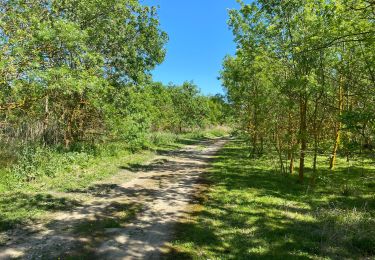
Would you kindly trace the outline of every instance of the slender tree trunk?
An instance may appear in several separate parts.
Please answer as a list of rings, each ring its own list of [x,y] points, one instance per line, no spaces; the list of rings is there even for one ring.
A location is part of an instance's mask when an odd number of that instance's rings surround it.
[[[78,137],[80,140],[84,140],[85,136],[85,103],[84,94],[82,94],[79,99],[79,128]]]
[[[68,149],[70,147],[71,141],[71,129],[72,131],[71,121],[69,120],[67,125],[67,129],[65,130],[64,137],[65,149]]]
[[[289,171],[292,176],[294,173],[294,153],[291,154],[291,155],[289,167]]]
[[[74,107],[70,112],[70,116],[69,113],[67,114],[68,118],[66,127],[64,135],[65,149],[69,149],[72,142],[74,142],[73,128],[73,124],[75,115]]]
[[[257,149],[257,135],[255,132],[253,135],[252,146],[253,146],[252,150],[252,153],[254,158],[256,157]]]
[[[254,104],[253,111],[253,121],[252,125],[253,135],[253,150],[252,152],[255,159],[258,149],[257,145],[258,139],[258,122],[257,113],[258,109],[256,104]],[[257,93],[256,91],[255,95]]]
[[[314,137],[314,149],[313,164],[313,172],[315,173],[317,169],[317,160],[318,146],[318,142],[316,134]]]
[[[292,149],[293,145],[292,138],[292,127],[291,123],[292,119],[291,118],[291,113],[289,109],[288,114],[288,136],[289,142],[288,146],[289,144],[288,155],[288,160],[291,160],[292,156]]]
[[[288,118],[288,135],[289,140],[288,155],[288,160],[290,161],[289,166],[289,171],[292,176],[294,173],[294,143],[292,129],[292,117],[291,112],[289,109]]]
[[[49,122],[49,113],[50,115],[49,108],[49,97],[48,93],[45,97],[45,114],[43,122],[43,139],[44,145],[46,145],[48,141],[47,131]]]
[[[314,150],[313,163],[313,167],[314,177],[316,172],[317,166],[317,161],[318,147],[319,143],[318,138],[318,102],[321,96],[315,100],[314,111],[313,127],[314,141]]]
[[[319,101],[322,97],[323,95],[323,91],[318,94],[318,95],[315,100],[314,111],[313,127],[314,135],[314,145],[313,166],[313,175],[311,183],[312,183],[312,186],[316,186],[315,185],[317,174],[317,160],[319,144],[320,128],[324,119],[321,117],[319,121],[318,119],[319,105]],[[320,52],[320,70],[319,68],[320,80],[322,86],[325,86],[325,82],[324,61],[324,53],[322,49]]]
[[[339,118],[338,122],[337,120],[336,128],[334,145],[331,156],[330,161],[330,167],[329,167],[331,170],[334,169],[336,163],[337,153],[340,144],[341,130],[342,125],[341,123],[341,119]],[[342,76],[341,76],[339,84],[339,91],[338,95],[339,101],[339,116],[341,116],[343,111],[343,98],[344,100],[343,81]]]
[[[314,135],[314,149],[313,166],[313,173],[311,183],[311,184],[314,188],[316,182],[317,172],[317,162],[318,146],[318,137],[316,132]]]
[[[282,147],[279,135],[279,131],[277,123],[276,125],[276,149],[279,157],[280,169],[280,173],[284,174],[285,173],[285,169],[284,164],[282,153]]]
[[[300,142],[301,144],[300,149],[300,153],[299,174],[299,182],[303,182],[304,178],[305,158],[305,154],[307,147],[307,98],[305,97],[301,97],[300,100]]]

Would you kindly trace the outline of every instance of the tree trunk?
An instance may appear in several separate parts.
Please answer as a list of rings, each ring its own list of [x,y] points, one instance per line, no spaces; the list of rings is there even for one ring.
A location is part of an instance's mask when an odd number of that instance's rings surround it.
[[[294,153],[291,153],[290,161],[289,170],[291,175],[295,174],[294,173]]]
[[[47,131],[49,123],[49,114],[50,116],[49,107],[49,96],[48,93],[45,97],[45,113],[43,123],[43,145],[47,145],[48,141]]]
[[[252,124],[253,138],[253,148],[252,153],[254,158],[256,158],[257,157],[258,149],[257,145],[258,141],[258,123],[257,112],[258,110],[257,105],[255,102],[253,109],[253,120]],[[256,91],[255,94],[257,93]]]
[[[313,165],[313,171],[315,174],[317,167],[317,156],[318,148],[317,137],[314,137],[314,150]]]
[[[319,100],[321,96],[315,100],[314,113],[313,125],[314,143],[314,148],[313,165],[313,169],[314,177],[316,172],[317,166],[317,158],[319,142],[318,137],[319,133],[318,135],[318,100]]]
[[[260,138],[260,150],[259,154],[262,155],[264,152],[264,139],[262,135]]]
[[[290,162],[289,167],[289,171],[292,176],[294,173],[294,144],[292,126],[292,117],[291,112],[289,109],[288,118],[288,136],[289,140],[288,155],[288,159]]]
[[[291,113],[289,109],[288,116],[288,135],[289,143],[288,156],[288,160],[291,160],[292,156],[292,149],[293,145],[292,138],[292,127],[291,122],[292,124],[291,120],[292,122]]]
[[[330,167],[329,167],[331,170],[334,169],[336,163],[337,153],[339,147],[341,134],[341,130],[342,124],[341,125],[341,120],[340,117],[336,125],[336,129],[334,145],[331,156],[330,161]],[[339,94],[338,92],[339,98],[339,116],[341,116],[343,111],[343,86],[343,80],[341,76],[339,84]]]
[[[305,159],[305,154],[307,147],[307,98],[305,97],[301,97],[300,100],[300,141],[301,145],[300,149],[300,153],[299,174],[299,181],[302,182],[304,181],[304,177]]]
[[[276,145],[275,143],[277,154],[278,152],[280,167],[280,173],[285,174],[285,170],[283,158],[282,153],[282,147],[279,135],[278,125],[276,125]]]
[[[255,133],[253,134],[252,143],[252,147],[253,145],[252,152],[253,158],[256,158],[257,148],[257,134]]]

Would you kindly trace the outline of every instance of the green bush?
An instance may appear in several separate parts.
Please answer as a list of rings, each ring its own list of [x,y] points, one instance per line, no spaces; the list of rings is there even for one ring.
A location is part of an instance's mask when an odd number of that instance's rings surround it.
[[[38,147],[34,147],[26,146],[20,152],[18,156],[18,162],[12,167],[11,171],[15,177],[21,180],[28,181],[34,180],[38,176],[42,174],[41,167],[46,168],[45,166],[48,162],[51,157],[49,149],[43,149]],[[49,175],[51,173],[47,167],[48,170],[46,175]]]
[[[90,159],[94,157],[85,152],[74,152],[60,153],[57,151],[50,148],[37,147],[30,146],[26,146],[20,151],[18,155],[18,159],[17,163],[12,166],[10,170],[11,174],[21,181],[32,181],[41,176],[54,177],[57,172],[71,170],[73,165],[78,165],[82,167],[88,166]]]
[[[155,146],[169,144],[175,143],[178,139],[178,135],[170,132],[154,132],[149,135],[149,138],[152,144],[157,145]]]

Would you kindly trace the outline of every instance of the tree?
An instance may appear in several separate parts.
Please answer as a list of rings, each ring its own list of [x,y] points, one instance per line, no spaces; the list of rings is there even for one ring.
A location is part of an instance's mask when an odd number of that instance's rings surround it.
[[[125,94],[122,89],[134,84],[143,84],[149,77],[149,71],[163,61],[165,53],[164,46],[168,36],[160,30],[155,8],[144,7],[137,1],[116,1],[112,0],[88,1],[64,0],[65,1],[48,0],[38,1],[9,0],[0,2],[0,39],[1,61],[0,65],[2,114],[1,119],[5,124],[11,127],[16,139],[35,141],[41,140],[45,144],[63,144],[67,149],[76,142],[82,141],[88,138],[94,139],[109,128],[106,120],[111,117],[105,114],[117,113],[117,110],[127,110],[124,100],[121,107],[112,106],[111,100]]]
[[[309,143],[312,142],[314,158],[313,168],[315,172],[318,151],[321,144],[332,142],[330,168],[334,167],[336,157],[341,145],[340,141],[343,137],[352,139],[360,134],[354,133],[347,113],[358,109],[367,114],[363,109],[363,103],[374,104],[368,99],[373,99],[373,92],[368,87],[374,84],[374,69],[373,56],[375,35],[373,17],[369,2],[357,0],[349,1],[336,0],[332,1],[309,0],[299,1],[268,1],[258,0],[251,4],[241,2],[241,10],[231,10],[229,24],[232,29],[237,47],[236,57],[225,57],[222,74],[223,84],[227,90],[229,99],[235,108],[240,127],[252,136],[252,148],[256,149],[257,132],[267,133],[265,137],[273,143],[279,155],[281,171],[285,171],[283,155],[285,150],[290,161],[289,170],[293,174],[295,146],[299,143],[299,180],[304,181],[305,156],[309,150]],[[274,123],[265,127],[259,117]],[[275,110],[271,109],[273,104],[279,107]],[[274,133],[264,131],[264,129],[272,129]],[[366,137],[368,141],[374,137]]]

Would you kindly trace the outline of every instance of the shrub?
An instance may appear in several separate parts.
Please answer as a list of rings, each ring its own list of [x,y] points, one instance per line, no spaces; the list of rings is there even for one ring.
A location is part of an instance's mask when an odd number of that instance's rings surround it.
[[[57,172],[66,171],[72,169],[74,165],[78,165],[82,167],[87,167],[90,161],[93,156],[85,152],[70,152],[60,153],[50,148],[36,147],[30,146],[26,146],[20,151],[18,155],[18,159],[17,163],[12,166],[10,170],[11,174],[21,181],[25,181],[29,182],[34,180],[39,177],[43,176],[54,177]]]

